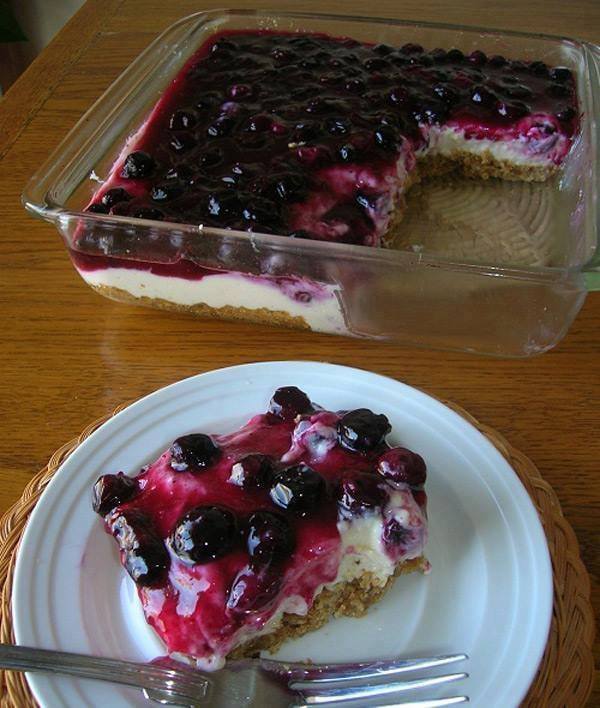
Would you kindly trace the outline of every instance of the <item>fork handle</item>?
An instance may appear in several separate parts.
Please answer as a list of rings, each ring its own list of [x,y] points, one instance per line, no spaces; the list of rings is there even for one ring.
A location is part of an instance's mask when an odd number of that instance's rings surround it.
[[[0,644],[0,668],[21,671],[40,671],[71,675],[76,677],[106,681],[150,690],[164,688],[165,680],[176,678],[176,673],[167,668],[156,665],[150,665],[107,658],[103,658],[87,655],[6,644]],[[201,683],[198,692],[198,700],[204,697],[208,694],[209,681],[205,679],[203,692]]]

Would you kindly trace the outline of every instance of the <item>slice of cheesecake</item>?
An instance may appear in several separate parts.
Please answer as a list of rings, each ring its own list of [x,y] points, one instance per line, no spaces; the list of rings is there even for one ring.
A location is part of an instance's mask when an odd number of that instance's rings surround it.
[[[391,431],[388,419],[367,409],[336,412],[323,410],[295,387],[277,389],[266,413],[256,415],[238,431],[226,435],[186,434],[135,477],[106,474],[94,486],[93,505],[119,546],[121,562],[136,584],[147,621],[159,635],[171,656],[195,662],[205,669],[220,668],[228,657],[250,656],[263,649],[275,650],[283,641],[319,627],[335,615],[361,616],[385,591],[399,574],[429,568],[423,554],[427,533],[425,482],[427,466],[419,455],[403,447],[390,447],[385,438]]]

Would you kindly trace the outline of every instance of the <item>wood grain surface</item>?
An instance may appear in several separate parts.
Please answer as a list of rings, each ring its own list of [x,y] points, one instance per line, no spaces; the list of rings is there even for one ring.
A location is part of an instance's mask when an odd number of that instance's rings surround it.
[[[581,552],[591,576],[595,609],[600,610],[600,294],[591,294],[565,340],[551,352],[529,360],[495,360],[466,354],[435,352],[308,333],[202,320],[114,303],[94,294],[75,273],[55,228],[25,214],[19,199],[26,182],[87,108],[156,35],[180,16],[223,4],[184,0],[90,0],[0,101],[0,190],[1,240],[0,300],[3,323],[0,351],[1,378],[0,513],[16,500],[32,475],[42,467],[55,449],[81,431],[86,424],[113,410],[118,403],[134,399],[181,378],[219,367],[258,360],[299,359],[327,361],[365,368],[392,377],[459,404],[484,423],[495,428],[536,463],[543,477],[552,484],[581,544]],[[379,1],[374,7],[355,0],[343,2],[264,2],[262,7],[433,20],[559,34],[600,42],[600,3],[594,0],[505,0],[501,3],[470,0]],[[597,681],[590,705],[600,705],[600,686]],[[236,6],[252,6],[240,0]]]

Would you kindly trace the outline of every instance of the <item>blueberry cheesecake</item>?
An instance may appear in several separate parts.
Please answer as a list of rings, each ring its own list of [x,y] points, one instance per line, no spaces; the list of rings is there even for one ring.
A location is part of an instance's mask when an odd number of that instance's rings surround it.
[[[150,113],[143,125],[131,135],[108,175],[86,208],[90,212],[372,247],[390,245],[404,210],[404,195],[416,180],[454,170],[480,179],[545,180],[556,171],[567,154],[580,126],[575,81],[570,69],[473,51],[466,55],[458,49],[426,49],[414,42],[397,47],[328,36],[253,30],[223,32],[208,39],[188,61]],[[335,285],[311,281],[286,273],[284,277],[264,271],[254,275],[201,267],[186,259],[168,263],[128,259],[109,247],[92,249],[76,242],[73,257],[78,270],[90,285],[106,294],[207,315],[288,322],[313,329],[343,332],[346,328]]]
[[[105,529],[116,541],[123,566],[134,581],[148,623],[154,628],[172,657],[194,662],[205,670],[222,667],[227,657],[251,656],[262,650],[275,650],[282,642],[319,627],[336,615],[361,616],[388,589],[397,574],[429,570],[423,552],[427,537],[425,463],[420,455],[404,447],[391,447],[385,439],[392,429],[386,416],[366,409],[332,412],[312,403],[305,393],[292,386],[276,390],[266,413],[256,415],[240,429],[224,436],[193,432],[179,437],[158,459],[132,478],[121,473],[100,476],[93,488],[93,509],[103,518]]]

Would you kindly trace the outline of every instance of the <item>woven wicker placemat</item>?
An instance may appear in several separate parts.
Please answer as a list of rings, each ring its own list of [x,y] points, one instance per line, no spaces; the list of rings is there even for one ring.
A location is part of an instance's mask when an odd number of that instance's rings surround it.
[[[534,464],[493,429],[481,424],[457,405],[445,402],[484,434],[507,460],[522,481],[537,509],[545,531],[553,565],[554,604],[550,635],[540,668],[523,704],[529,708],[577,708],[584,705],[591,691],[594,668],[592,650],[595,629],[593,613],[590,602],[590,583],[588,574],[580,558],[578,544],[573,530],[563,516],[558,500],[553,490],[541,477]],[[108,416],[87,427],[79,436],[63,446],[53,454],[46,467],[33,477],[25,489],[21,499],[10,508],[0,521],[0,642],[14,642],[12,624],[11,595],[15,557],[28,517],[52,476],[67,457],[97,428],[112,416]],[[32,696],[22,673],[0,670],[0,705],[4,707],[33,708],[37,705]],[[120,406],[112,415],[126,407]]]

